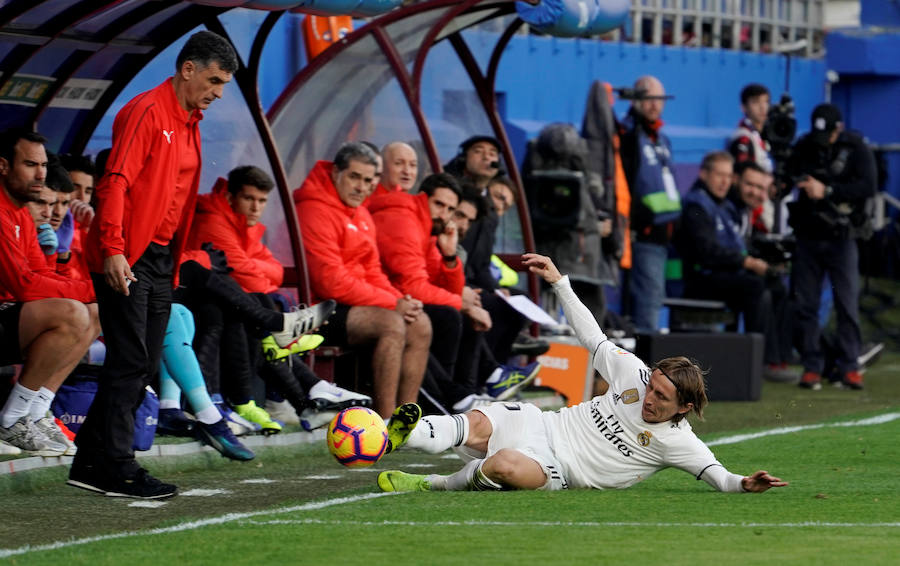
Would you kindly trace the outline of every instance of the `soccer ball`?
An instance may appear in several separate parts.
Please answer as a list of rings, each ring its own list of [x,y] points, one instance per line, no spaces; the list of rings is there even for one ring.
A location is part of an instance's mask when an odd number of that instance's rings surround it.
[[[365,467],[370,466],[379,460],[386,450],[388,442],[387,428],[383,420],[376,412],[364,407],[351,407],[338,413],[329,425],[327,433],[327,445],[329,450],[339,463],[349,467]]]

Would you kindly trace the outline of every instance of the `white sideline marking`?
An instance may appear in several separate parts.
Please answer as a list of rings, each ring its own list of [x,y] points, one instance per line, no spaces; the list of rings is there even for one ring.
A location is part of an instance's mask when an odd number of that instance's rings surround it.
[[[871,528],[875,527],[894,528],[900,527],[900,522],[858,523],[811,521],[807,522],[763,523],[758,522],[732,523],[684,522],[626,522],[622,521],[598,522],[535,521],[529,522],[489,521],[374,521],[328,520],[310,518],[310,519],[254,521],[256,520],[242,521],[242,524],[261,525],[315,524],[328,525],[373,526],[423,526],[427,527],[444,526],[485,526],[518,527],[540,526],[561,527],[700,527],[749,528],[767,527],[776,528],[833,527],[848,527]]]
[[[767,430],[754,433],[740,434],[717,439],[704,443],[708,446],[726,445],[769,436],[786,434],[801,431],[826,428],[860,426],[864,426],[887,423],[900,418],[900,413],[888,413],[854,421],[848,421],[832,423],[826,423],[786,427]]]
[[[128,531],[53,543],[33,546],[28,545],[13,549],[0,549],[0,558],[24,554],[37,551],[53,550],[103,541],[130,537],[163,534],[192,530],[207,526],[223,524],[263,515],[287,513],[315,510],[347,503],[353,503],[385,496],[395,495],[395,493],[372,493],[338,498],[278,509],[238,513],[231,513],[221,516],[184,523],[168,527],[152,529],[143,531]]]
[[[311,475],[305,476],[301,479],[314,480],[328,480],[339,479],[344,476],[338,475],[333,475],[319,474],[317,475]]]
[[[166,505],[166,501],[134,501],[128,505],[129,507],[144,508],[157,508],[162,507]]]
[[[433,464],[423,463],[419,463],[417,464],[410,464],[403,466],[406,468],[432,468],[436,466]]]
[[[229,490],[216,488],[217,489],[192,489],[181,493],[180,495],[189,497],[193,496],[202,497],[208,497],[218,495],[224,495],[232,493]]]
[[[249,484],[266,484],[277,483],[277,480],[275,480],[264,478],[258,478],[254,479],[246,479],[241,481],[240,483]]]

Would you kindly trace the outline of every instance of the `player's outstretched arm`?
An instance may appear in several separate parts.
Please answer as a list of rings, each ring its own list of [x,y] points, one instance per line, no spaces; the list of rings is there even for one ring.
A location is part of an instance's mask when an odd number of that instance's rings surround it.
[[[742,488],[748,492],[764,492],[770,488],[787,486],[788,482],[783,481],[779,478],[772,476],[766,471],[760,470],[750,476],[744,477],[741,481]]]
[[[539,275],[552,286],[559,299],[567,320],[574,329],[579,340],[591,353],[596,352],[599,345],[607,339],[596,320],[593,314],[576,296],[567,279],[562,275],[549,257],[531,253],[522,254],[523,264],[533,273]]]
[[[527,253],[522,255],[523,264],[528,267],[529,271],[538,275],[545,279],[548,283],[553,284],[561,279],[562,275],[549,257],[533,253]]]

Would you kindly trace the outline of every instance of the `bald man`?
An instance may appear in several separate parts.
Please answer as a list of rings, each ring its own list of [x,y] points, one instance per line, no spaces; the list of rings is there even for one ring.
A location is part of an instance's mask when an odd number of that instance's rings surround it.
[[[671,240],[675,226],[681,214],[680,196],[673,175],[673,159],[670,139],[661,131],[662,123],[661,118],[666,98],[665,90],[661,82],[653,76],[642,76],[634,83],[635,95],[630,110],[621,125],[621,156],[631,195],[631,227],[633,235],[632,252],[632,266],[628,282],[631,317],[639,333],[652,333],[658,331],[658,319],[665,293],[665,267],[667,256],[667,246]]]
[[[418,161],[415,149],[407,143],[397,141],[389,143],[382,148],[383,172],[381,185],[389,191],[400,190],[410,193],[416,184],[418,173]]]

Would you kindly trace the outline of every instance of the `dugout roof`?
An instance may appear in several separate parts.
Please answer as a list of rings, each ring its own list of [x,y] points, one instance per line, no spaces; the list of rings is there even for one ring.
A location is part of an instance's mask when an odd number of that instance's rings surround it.
[[[288,271],[288,282],[297,286],[301,300],[309,298],[297,221],[290,196],[317,159],[330,158],[343,140],[364,139],[367,131],[388,127],[397,139],[419,139],[430,171],[441,170],[433,127],[425,117],[422,100],[429,87],[422,82],[431,49],[442,42],[449,44],[469,77],[484,113],[477,133],[491,133],[501,141],[509,174],[519,187],[519,217],[526,249],[534,249],[529,219],[514,158],[501,122],[494,93],[494,82],[504,47],[523,23],[515,17],[501,19],[502,32],[487,61],[478,61],[460,33],[469,27],[515,13],[513,0],[433,0],[403,7],[373,19],[316,58],[297,75],[266,114],[261,106],[257,81],[261,54],[271,30],[284,11],[271,11],[263,20],[235,78],[278,187],[290,255],[297,269]],[[95,131],[121,91],[161,52],[199,25],[229,37],[220,17],[232,8],[169,0],[0,0],[0,127],[29,124],[49,138],[49,148],[57,152],[82,153]],[[536,280],[530,279],[532,294],[536,293]]]

